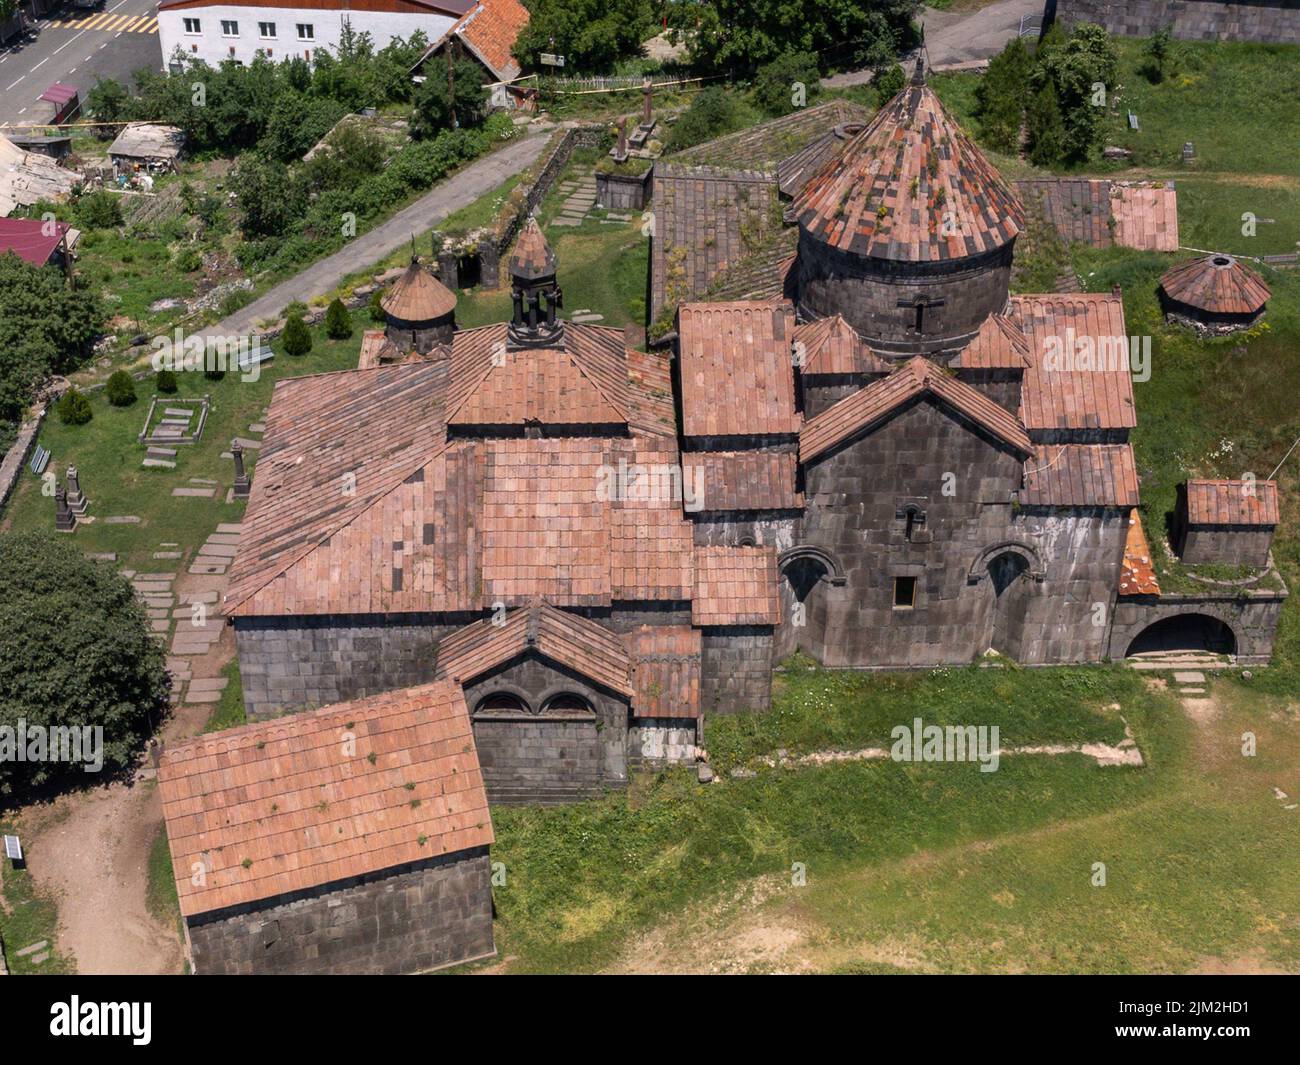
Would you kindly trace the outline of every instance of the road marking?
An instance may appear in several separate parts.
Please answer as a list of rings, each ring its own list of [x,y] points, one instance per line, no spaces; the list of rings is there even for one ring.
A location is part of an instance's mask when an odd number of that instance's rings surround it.
[[[24,74],[15,81],[8,86],[7,85],[6,91],[10,91],[26,77]]]
[[[33,73],[42,65],[47,62],[50,57],[47,57],[34,65],[30,72]]]

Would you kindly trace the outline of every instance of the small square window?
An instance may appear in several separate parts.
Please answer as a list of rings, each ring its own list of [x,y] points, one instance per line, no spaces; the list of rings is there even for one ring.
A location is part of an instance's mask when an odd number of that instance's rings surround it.
[[[260,37],[264,39],[275,39],[277,35],[276,23],[272,22],[258,22]]]
[[[201,24],[199,19],[195,18],[184,18],[183,21],[185,34],[195,35],[201,33]]]
[[[296,24],[297,32],[299,40],[314,40],[314,24]]]
[[[239,35],[238,22],[233,20],[221,20],[221,25],[222,35],[228,37],[234,37]]]
[[[894,577],[894,592],[893,603],[894,609],[911,609],[915,606],[917,578],[904,576]]]

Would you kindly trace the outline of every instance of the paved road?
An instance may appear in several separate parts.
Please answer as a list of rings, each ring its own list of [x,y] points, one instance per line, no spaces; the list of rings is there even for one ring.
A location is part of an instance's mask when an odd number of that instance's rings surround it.
[[[49,105],[37,99],[55,80],[78,87],[83,100],[98,78],[114,78],[129,84],[131,75],[139,68],[162,69],[162,59],[156,25],[156,0],[103,0],[97,8],[88,11],[65,7],[30,24],[34,37],[16,39],[0,51],[0,126],[49,121]]]
[[[1000,52],[1007,42],[1017,35],[1022,16],[1043,14],[1046,0],[997,0],[986,7],[972,11],[943,11],[925,7],[921,20],[925,28],[925,42],[930,65],[949,66],[988,58]],[[828,86],[840,87],[870,82],[872,71],[855,71],[835,75],[823,81]]]
[[[377,227],[356,238],[338,252],[314,264],[275,287],[242,310],[202,331],[203,336],[238,336],[252,333],[258,322],[276,320],[287,305],[295,301],[307,302],[334,289],[345,277],[379,261],[455,211],[461,209],[532,164],[541,155],[553,126],[532,127],[525,137],[473,163]]]

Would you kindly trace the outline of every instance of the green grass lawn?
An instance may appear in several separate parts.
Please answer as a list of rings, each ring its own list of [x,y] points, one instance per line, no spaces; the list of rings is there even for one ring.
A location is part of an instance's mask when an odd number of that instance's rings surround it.
[[[354,315],[354,337],[344,341],[327,340],[322,327],[313,330],[313,350],[298,360],[281,353],[264,366],[257,382],[245,382],[234,372],[215,382],[196,372],[179,373],[177,398],[211,396],[210,414],[200,443],[179,446],[175,470],[144,468],[145,446],[137,441],[154,390],[152,377],[137,383],[137,402],[126,409],[110,406],[102,391],[91,395],[94,418],[84,426],[64,426],[52,411],[45,421],[38,442],[52,452],[51,466],[62,481],[67,465],[76,465],[95,522],[78,526],[75,543],[87,552],[117,552],[119,565],[145,572],[180,570],[190,560],[155,561],[151,556],[162,542],[176,542],[192,553],[218,523],[240,521],[245,504],[224,502],[233,478],[233,462],[220,457],[235,436],[250,437],[248,425],[264,421],[261,411],[269,405],[274,383],[282,378],[356,367],[365,314]],[[25,469],[4,516],[15,530],[53,529],[54,499],[42,495],[41,481]],[[214,499],[173,497],[172,488],[189,486],[190,477],[219,481]],[[141,524],[105,524],[106,516],[140,516]],[[246,452],[249,469],[256,475],[256,452]]]
[[[38,891],[28,870],[15,870],[7,859],[0,858],[4,866],[0,873],[0,937],[3,941],[8,968],[12,975],[35,974],[70,974],[74,968],[70,960],[60,956],[57,950],[58,913],[54,901]],[[32,960],[41,950],[18,958],[17,952],[42,941],[47,941],[51,956],[38,966]],[[12,823],[0,821],[0,834],[14,834],[18,830]]]

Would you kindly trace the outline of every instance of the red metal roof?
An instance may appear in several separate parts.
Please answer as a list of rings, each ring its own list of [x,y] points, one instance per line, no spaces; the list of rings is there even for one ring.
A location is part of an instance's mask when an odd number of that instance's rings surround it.
[[[955,121],[950,118],[930,86],[913,82],[882,108],[868,125],[805,184],[789,211],[805,233],[842,251],[883,259],[924,262],[962,258],[1004,246],[1024,228],[1023,206],[1003,178]]]
[[[158,768],[158,783],[181,910],[186,917],[258,901],[493,843],[493,829],[470,722],[460,685],[441,681],[206,735],[167,750]]]
[[[1277,481],[1266,481],[1191,479],[1187,483],[1188,521],[1194,524],[1233,525],[1277,525],[1279,520]]]
[[[40,95],[39,100],[52,102],[62,106],[76,97],[78,90],[74,87],[60,82],[55,82]]]
[[[805,424],[800,435],[800,461],[806,463],[890,416],[901,407],[919,397],[927,395],[955,409],[994,436],[1028,456],[1032,451],[1032,446],[1023,426],[1014,416],[974,387],[950,376],[926,358],[918,356],[910,360],[892,374],[841,400]]]
[[[53,223],[54,233],[44,233],[46,223],[38,219],[0,219],[0,255],[12,252],[24,261],[35,266],[45,266],[71,227],[67,223],[57,222]]]

